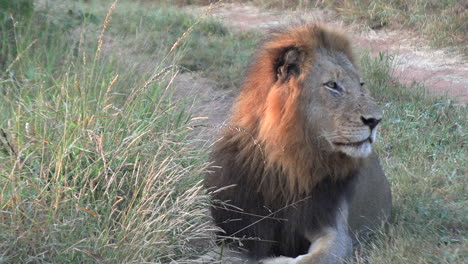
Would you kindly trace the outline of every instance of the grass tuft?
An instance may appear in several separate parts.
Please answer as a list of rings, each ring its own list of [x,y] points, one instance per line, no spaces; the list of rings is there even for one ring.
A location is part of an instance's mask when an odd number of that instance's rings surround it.
[[[139,72],[115,63],[120,55],[109,49],[111,23],[110,16],[124,16],[114,2],[110,9],[96,9],[96,17],[108,12],[100,34],[95,24],[83,23],[72,28],[48,19],[59,10],[36,10],[28,20],[16,21],[14,53],[18,54],[1,73],[0,110],[0,262],[13,263],[36,262],[64,263],[95,262],[118,263],[187,261],[200,253],[194,242],[208,237],[207,200],[202,189],[201,176],[206,166],[202,152],[188,136],[187,124],[190,119],[187,106],[172,99],[168,84],[175,73],[172,67],[164,68],[164,62],[152,61],[155,74],[152,79],[149,71]],[[95,60],[91,65],[86,58],[94,56]],[[157,57],[164,58],[162,53]]]

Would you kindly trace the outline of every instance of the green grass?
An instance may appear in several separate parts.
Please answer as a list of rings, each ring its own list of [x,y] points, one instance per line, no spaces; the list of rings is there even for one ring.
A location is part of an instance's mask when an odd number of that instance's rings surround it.
[[[0,81],[0,263],[88,263],[92,262],[115,263],[147,262],[166,263],[173,259],[180,263],[190,263],[190,259],[203,253],[208,245],[193,242],[208,237],[207,203],[200,182],[205,167],[206,153],[189,135],[190,105],[172,95],[173,91],[166,87],[177,70],[190,70],[218,81],[220,89],[237,87],[259,36],[257,32],[231,33],[217,21],[205,19],[197,23],[198,18],[173,9],[151,4],[133,4],[124,0],[116,6],[103,36],[103,45],[99,48],[99,37],[111,2],[93,1],[89,3],[64,2],[61,6],[38,7],[31,19],[18,21],[14,41],[9,43]],[[467,254],[466,165],[467,155],[466,144],[467,106],[454,105],[449,98],[429,98],[422,87],[404,87],[393,80],[390,73],[391,57],[383,54],[375,59],[364,55],[361,60],[362,70],[373,93],[386,113],[377,150],[392,185],[394,200],[394,214],[388,229],[359,251],[359,261],[367,260],[371,263],[462,263]],[[190,27],[192,31],[171,53],[171,48]]]
[[[251,50],[255,47],[258,37],[256,32],[245,32],[233,35],[226,27],[210,17],[204,17],[200,23],[193,27],[193,31],[187,36],[178,48],[179,52],[174,58],[183,71],[194,71],[199,72],[204,76],[211,78],[219,82],[221,88],[232,88],[240,85],[239,76],[243,73],[246,62],[251,54]],[[125,5],[125,12],[115,14],[114,23],[110,26],[109,31],[113,36],[118,36],[125,47],[133,51],[135,56],[142,57],[153,56],[157,57],[168,53],[174,43],[197,22],[198,18],[194,16],[168,8],[161,9],[156,6],[147,4],[154,8],[149,12],[138,5]],[[136,18],[129,21],[128,16]]]
[[[387,232],[379,235],[375,241],[363,249],[363,259],[371,259],[370,263],[462,263],[468,253],[467,245],[468,216],[466,194],[466,169],[468,154],[466,147],[467,141],[468,111],[466,106],[454,104],[451,99],[427,97],[422,86],[406,87],[394,81],[391,74],[392,57],[382,54],[375,59],[364,55],[361,60],[362,70],[374,95],[383,107],[384,115],[380,139],[376,149],[392,186],[394,210],[392,219]]]
[[[116,23],[125,16],[137,25],[139,16],[125,12],[126,2],[113,11],[111,25],[104,31],[103,46],[98,45],[101,30],[110,1],[103,7],[90,7],[88,12],[69,2],[65,2],[67,6],[59,8],[52,7],[36,11],[30,20],[16,21],[15,40],[9,46],[18,56],[9,56],[1,73],[0,108],[0,263],[76,263],[85,262],[126,263],[146,261],[169,262],[172,258],[181,261],[197,254],[191,241],[207,236],[207,207],[200,180],[205,167],[204,154],[188,136],[189,106],[174,98],[166,87],[174,72],[171,68],[163,70],[185,54],[183,50],[168,52],[169,48],[163,46],[180,37],[180,31],[171,32],[172,24],[159,23],[149,28],[121,29],[130,34],[140,30],[147,34],[155,33],[172,34],[166,42],[154,44],[158,51],[155,61],[143,61],[150,68],[140,72],[132,66],[139,61],[123,60],[121,55],[132,56],[138,49],[125,54],[128,43],[117,43],[121,38],[131,38],[116,30]],[[100,23],[87,22],[85,18],[75,24],[62,23],[79,11],[94,16]],[[177,24],[183,20],[186,26],[195,19],[179,13],[172,23]],[[158,13],[169,16],[176,11],[162,9]],[[158,72],[166,73],[160,78],[147,83]],[[210,27],[201,23],[202,30]]]

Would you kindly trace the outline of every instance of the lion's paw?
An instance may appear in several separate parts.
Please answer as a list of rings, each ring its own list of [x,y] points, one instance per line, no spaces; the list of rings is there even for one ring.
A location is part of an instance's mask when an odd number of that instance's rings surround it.
[[[260,261],[259,260],[259,264],[293,264],[295,263],[295,259],[287,257],[276,257],[274,258],[264,259]]]

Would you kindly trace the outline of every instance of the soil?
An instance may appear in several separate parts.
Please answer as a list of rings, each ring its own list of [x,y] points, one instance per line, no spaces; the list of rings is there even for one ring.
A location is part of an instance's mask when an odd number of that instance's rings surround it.
[[[214,141],[218,131],[226,123],[230,109],[233,103],[235,95],[231,92],[217,88],[217,83],[210,79],[203,77],[196,73],[185,72],[178,75],[174,80],[174,98],[183,100],[189,98],[196,99],[192,107],[191,112],[193,116],[190,125],[193,129],[192,135],[195,140],[200,142],[201,145],[211,144]]]

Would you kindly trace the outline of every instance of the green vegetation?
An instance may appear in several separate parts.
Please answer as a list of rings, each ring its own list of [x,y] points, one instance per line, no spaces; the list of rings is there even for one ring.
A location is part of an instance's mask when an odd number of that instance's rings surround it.
[[[208,243],[193,242],[208,237],[207,203],[200,181],[206,166],[206,153],[188,134],[190,115],[188,101],[174,95],[170,83],[177,71],[191,70],[217,80],[221,87],[231,88],[236,87],[259,38],[256,32],[232,33],[218,22],[207,18],[201,20],[177,10],[147,3],[120,2],[112,9],[110,1],[91,1],[87,3],[65,1],[60,5],[37,6],[27,19],[19,19],[14,15],[1,23],[3,35],[9,22],[17,23],[10,42],[2,44],[3,62],[0,66],[0,251],[0,262],[13,263],[88,263],[93,262],[114,263],[145,262],[168,263],[172,260],[183,263],[207,250]],[[468,220],[465,179],[467,154],[466,145],[467,106],[455,106],[448,98],[428,99],[422,87],[408,89],[396,83],[390,76],[391,57],[382,54],[379,58],[362,57],[361,64],[368,85],[384,108],[385,116],[377,149],[393,187],[395,212],[389,228],[360,250],[359,260],[377,263],[461,263],[466,256]]]
[[[247,60],[258,39],[255,32],[246,32],[233,35],[221,24],[210,17],[201,17],[201,22],[195,17],[182,12],[166,8],[162,9],[155,7],[150,12],[144,9],[139,5],[125,5],[125,12],[115,14],[113,22],[110,26],[109,34],[117,38],[122,45],[133,53],[129,60],[133,60],[135,56],[140,56],[142,60],[149,55],[156,58],[168,53],[175,43],[179,43],[178,48],[179,52],[172,57],[183,70],[200,72],[204,75],[218,81],[221,88],[231,88],[239,86],[239,77],[243,72]],[[184,32],[191,32],[185,38]],[[182,37],[183,41],[177,42]],[[135,18],[129,21],[129,17]]]
[[[20,0],[14,1],[4,0],[0,0],[0,19],[4,20],[5,19],[9,16],[26,16],[30,15],[33,10],[34,5],[33,4],[33,0]]]
[[[16,56],[16,49],[10,47],[14,44],[14,24],[11,18],[21,19],[30,15],[33,10],[33,0],[20,0],[16,1],[4,0],[0,0],[0,67],[4,66],[6,60],[8,59],[7,56]]]
[[[81,9],[70,1],[59,8],[48,6],[35,12],[27,19],[15,21],[14,41],[9,44],[7,60],[0,74],[0,239],[0,263],[88,263],[92,262],[125,263],[146,261],[163,262],[186,259],[196,254],[191,241],[208,235],[207,207],[200,180],[205,166],[202,152],[187,135],[188,105],[172,97],[167,85],[174,74],[174,67],[166,68],[185,54],[180,50],[168,51],[172,44],[163,48],[169,42],[151,43],[162,53],[157,53],[158,60],[144,62],[150,69],[140,72],[121,58],[131,57],[143,44],[125,54],[127,47],[117,43],[120,37],[129,37],[117,32],[118,21],[125,16],[136,25],[141,17],[125,12],[128,2],[109,12],[110,24],[105,19],[110,2],[103,7],[92,6]],[[180,31],[171,32],[173,24],[164,24],[160,21],[149,29],[138,27],[124,31],[130,34],[167,34],[171,41],[180,37]],[[178,14],[173,23],[193,24],[195,20],[189,16]],[[156,23],[157,14],[173,15],[176,11],[160,9],[151,22]],[[199,34],[212,30],[209,24],[200,23]],[[93,18],[99,18],[99,24],[93,23]],[[139,62],[126,58],[134,64]],[[67,20],[77,23],[63,23]]]
[[[374,96],[383,108],[385,116],[380,130],[381,138],[376,150],[380,156],[381,162],[392,185],[394,210],[393,217],[387,231],[378,235],[376,240],[365,246],[360,255],[362,261],[367,260],[373,263],[462,263],[467,254],[468,206],[466,198],[466,161],[468,157],[467,145],[468,110],[466,106],[454,105],[452,100],[445,98],[432,99],[426,96],[424,87],[417,86],[409,88],[395,82],[391,76],[392,57],[383,54],[373,59],[364,55],[361,60],[363,73]]]

